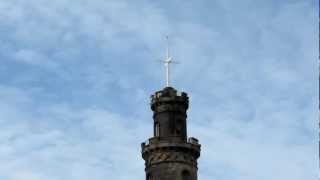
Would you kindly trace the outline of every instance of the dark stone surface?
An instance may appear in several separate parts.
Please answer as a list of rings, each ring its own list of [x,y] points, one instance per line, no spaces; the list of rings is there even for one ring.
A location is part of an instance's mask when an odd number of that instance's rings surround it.
[[[186,122],[187,116],[187,111],[189,103],[189,99],[187,94],[183,92],[181,93],[177,92],[173,87],[167,87],[162,90],[157,92],[151,96],[151,109],[153,110],[154,130],[154,137],[151,137],[146,143],[142,143],[142,156],[145,161],[146,180],[197,180],[197,160],[200,155],[200,145],[195,137],[187,139],[187,126]]]

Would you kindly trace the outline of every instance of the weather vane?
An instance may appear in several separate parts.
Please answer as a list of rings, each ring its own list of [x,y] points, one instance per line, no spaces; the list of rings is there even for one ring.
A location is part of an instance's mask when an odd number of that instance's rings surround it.
[[[170,56],[169,47],[169,38],[170,37],[166,36],[167,42],[166,56],[165,60],[160,61],[163,62],[166,69],[166,86],[169,87],[170,85],[170,64],[178,64],[178,62],[176,61],[172,61],[172,57]]]

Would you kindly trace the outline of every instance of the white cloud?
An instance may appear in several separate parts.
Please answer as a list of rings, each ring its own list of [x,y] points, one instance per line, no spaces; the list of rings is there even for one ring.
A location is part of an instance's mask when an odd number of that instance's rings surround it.
[[[112,178],[127,179],[129,177],[139,179],[138,175],[143,176],[143,162],[140,157],[140,141],[142,137],[148,137],[144,130],[148,127],[140,123],[133,126],[126,125],[127,118],[107,111],[102,109],[73,109],[69,107],[59,105],[51,106],[42,109],[42,113],[46,112],[49,116],[44,118],[33,112],[27,112],[28,107],[22,104],[19,109],[14,105],[7,104],[9,108],[16,116],[7,116],[8,113],[5,108],[0,111],[0,116],[2,120],[2,126],[5,130],[0,133],[1,144],[0,157],[2,164],[0,174],[4,179],[13,180],[19,180],[23,177],[33,180],[42,179],[59,179],[63,178],[74,179],[86,179],[90,178],[99,179]],[[26,94],[20,92],[12,96],[6,96],[10,99],[24,99]],[[130,174],[122,174],[123,169],[131,173],[135,172],[137,176],[131,177]],[[70,125],[64,126],[60,126],[67,121],[73,121]],[[40,121],[47,121],[51,126],[43,125]],[[4,101],[0,105],[3,106],[8,102]]]
[[[311,25],[317,21],[313,15],[315,8],[303,1],[281,3],[244,1],[240,3],[232,1],[215,1],[215,6],[190,4],[172,9],[161,3],[118,1],[17,1],[0,1],[0,55],[3,67],[11,75],[8,79],[0,77],[0,122],[3,129],[0,133],[0,178],[8,180],[19,180],[23,178],[30,180],[91,179],[144,179],[143,161],[140,155],[140,142],[149,138],[152,126],[151,113],[148,106],[148,95],[162,84],[162,73],[158,64],[151,61],[162,57],[164,50],[164,35],[169,34],[174,59],[182,62],[173,69],[174,83],[178,89],[185,89],[191,95],[191,107],[189,117],[189,134],[198,137],[203,146],[199,167],[199,179],[207,180],[212,178],[227,179],[311,179],[316,173],[315,122],[316,117],[315,102],[316,61],[312,61],[317,48],[313,41],[316,29]],[[46,68],[34,70],[33,66]],[[50,67],[50,75],[45,69]],[[206,8],[213,9],[209,14]]]

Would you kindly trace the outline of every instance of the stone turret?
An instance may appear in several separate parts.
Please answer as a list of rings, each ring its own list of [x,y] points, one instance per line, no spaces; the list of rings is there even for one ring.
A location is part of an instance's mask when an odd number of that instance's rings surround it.
[[[141,144],[142,150],[142,156],[145,161],[146,180],[197,180],[197,160],[200,155],[200,145],[196,138],[188,138],[187,133],[187,111],[189,104],[189,99],[187,93],[181,92],[183,93],[177,92],[173,87],[167,87],[162,90],[157,92],[151,96],[151,108],[153,112],[154,134],[147,142]]]

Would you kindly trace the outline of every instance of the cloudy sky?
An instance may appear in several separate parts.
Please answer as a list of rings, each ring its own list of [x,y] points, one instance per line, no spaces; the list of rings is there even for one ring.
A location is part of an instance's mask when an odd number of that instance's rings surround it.
[[[152,135],[152,116],[149,104],[149,95],[164,87],[164,67],[157,62],[165,56],[165,35],[169,35],[173,58],[181,63],[173,68],[173,84],[176,89],[187,92],[191,98],[188,120],[188,135],[197,137],[202,145],[202,152],[199,162],[199,180],[285,180],[307,180],[316,179],[318,175],[318,153],[317,130],[318,108],[317,17],[317,6],[314,0],[208,0],[192,1],[172,0],[168,1],[126,0],[54,0],[0,0],[0,180],[140,180],[145,178],[143,161],[140,154],[140,144]]]

